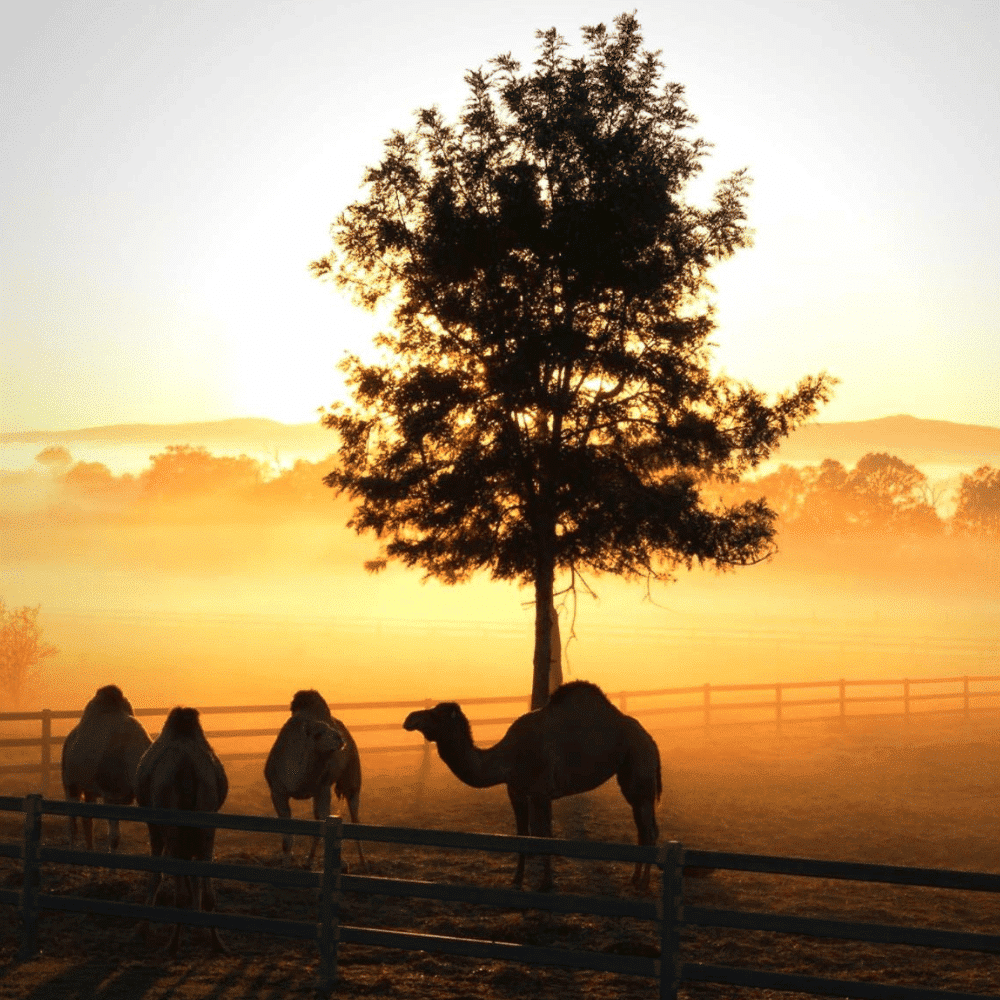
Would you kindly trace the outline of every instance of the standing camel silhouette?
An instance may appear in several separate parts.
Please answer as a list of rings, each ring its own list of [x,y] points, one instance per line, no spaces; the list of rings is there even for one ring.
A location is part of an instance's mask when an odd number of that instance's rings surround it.
[[[220,809],[228,795],[228,780],[224,769],[205,737],[197,709],[176,706],[168,715],[161,733],[141,758],[136,778],[136,800],[141,807],[149,808],[214,812]],[[215,828],[201,828],[148,823],[152,855],[190,860],[212,861],[214,852]],[[195,910],[214,911],[215,897],[210,877],[177,875],[175,879],[175,905],[180,906],[185,895]],[[146,905],[153,905],[162,874],[155,872],[150,874]],[[176,924],[168,947],[172,957],[177,956],[181,924]],[[213,948],[218,952],[225,951],[216,927],[210,929]]]
[[[638,721],[618,710],[595,684],[575,680],[557,687],[544,707],[517,718],[500,741],[490,748],[475,747],[469,722],[457,703],[445,701],[434,708],[410,713],[403,724],[405,730],[421,732],[427,740],[436,743],[439,757],[462,782],[478,789],[505,783],[514,814],[518,835],[552,837],[552,800],[592,790],[614,776],[632,809],[640,845],[654,845],[658,838],[656,803],[662,791],[660,756],[656,743]],[[632,881],[637,888],[649,887],[650,864],[636,863]],[[546,855],[541,889],[552,887],[551,861]],[[518,887],[523,883],[525,856],[521,854],[513,881]]]
[[[319,692],[309,689],[296,692],[290,706],[291,715],[281,728],[266,761],[264,773],[278,817],[291,818],[290,799],[312,799],[314,819],[323,820],[330,814],[332,791],[347,802],[353,824],[358,823],[361,782],[361,768],[358,748],[347,727],[332,715],[328,704]],[[292,837],[284,834],[282,843],[283,859],[287,865],[291,860]],[[311,868],[320,837],[313,840],[307,864]],[[360,841],[355,841],[362,867],[367,867]]]
[[[100,798],[107,804],[128,805],[133,801],[137,767],[151,740],[141,723],[135,718],[131,704],[117,685],[108,685],[100,688],[86,706],[79,722],[67,735],[62,748],[61,773],[65,796],[67,800],[93,802]],[[93,850],[93,821],[91,817],[81,817],[86,849]],[[115,852],[119,845],[119,820],[108,820],[110,851]],[[76,817],[70,814],[68,821],[70,847],[74,844],[76,836]]]

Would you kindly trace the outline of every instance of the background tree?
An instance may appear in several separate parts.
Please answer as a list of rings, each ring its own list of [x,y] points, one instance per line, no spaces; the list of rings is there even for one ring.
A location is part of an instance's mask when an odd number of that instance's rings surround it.
[[[774,514],[762,499],[716,509],[701,501],[700,486],[709,477],[736,477],[766,458],[777,442],[828,398],[832,379],[809,376],[770,406],[755,388],[712,373],[707,269],[751,243],[743,212],[749,178],[740,170],[720,182],[708,208],[685,202],[682,189],[700,171],[708,145],[687,133],[694,123],[679,84],[662,82],[659,56],[644,50],[636,18],[621,14],[610,32],[602,25],[582,29],[588,55],[570,59],[555,29],[537,33],[540,54],[530,74],[508,55],[466,75],[469,97],[457,125],[448,124],[436,109],[420,110],[413,131],[391,134],[381,163],[365,172],[365,197],[345,209],[332,228],[334,252],[312,265],[371,309],[386,301],[393,309],[392,328],[375,338],[386,360],[370,365],[348,356],[342,364],[355,405],[333,405],[324,422],[339,433],[339,464],[325,482],[360,501],[349,525],[383,538],[382,556],[370,569],[395,557],[449,583],[463,580],[479,569],[535,587],[535,632],[532,705],[547,701],[552,601],[557,570],[567,573],[571,586],[581,569],[650,579],[697,560],[725,567],[759,562],[773,550]]]
[[[932,534],[943,530],[943,523],[932,505],[928,501],[928,484],[926,475],[914,466],[893,455],[885,453],[868,453],[858,460],[846,483],[851,502],[855,529],[863,532],[882,533],[891,531],[924,534]]]
[[[63,446],[48,446],[35,456],[35,461],[47,468],[54,474],[58,475],[70,466],[72,462],[72,456],[68,449]]]
[[[4,601],[0,598],[0,689],[12,705],[19,705],[28,685],[37,678],[42,662],[59,652],[55,647],[41,640],[41,627],[37,622],[40,606],[8,609]]]
[[[168,445],[163,452],[150,457],[150,466],[139,475],[139,482],[144,498],[152,500],[189,500],[195,497],[210,499],[228,495],[245,494],[259,487],[264,479],[264,468],[261,462],[245,455],[237,457],[212,455],[205,447],[186,445]]]
[[[978,467],[971,475],[962,475],[958,492],[956,509],[952,519],[952,525],[958,532],[975,534],[994,539],[1000,538],[1000,470],[989,465]]]

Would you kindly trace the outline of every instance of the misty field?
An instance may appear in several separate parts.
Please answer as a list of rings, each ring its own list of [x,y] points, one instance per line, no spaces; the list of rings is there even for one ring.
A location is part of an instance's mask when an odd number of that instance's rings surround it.
[[[996,819],[1000,810],[1000,744],[995,716],[974,719],[857,720],[783,727],[753,726],[656,732],[664,764],[664,792],[659,811],[661,837],[680,840],[688,848],[1000,872]],[[60,998],[261,998],[310,997],[319,961],[314,947],[285,939],[228,933],[229,955],[213,957],[204,931],[185,931],[177,962],[164,954],[168,928],[160,927],[147,945],[120,919],[42,911],[39,958],[16,964],[18,925],[11,907],[0,908],[0,999],[9,1000]],[[684,880],[688,904],[1000,934],[1000,900],[986,894],[714,871]],[[684,932],[684,959],[990,994],[1000,993],[1000,957],[976,953],[862,944],[758,932],[708,929]],[[346,945],[341,947],[339,996],[449,997],[655,997],[654,981]],[[657,955],[656,930],[643,922],[504,910],[346,894],[342,923],[642,955]],[[496,833],[514,832],[504,788],[476,790],[461,785],[439,762],[419,753],[368,755],[361,804],[362,822]],[[505,887],[513,870],[513,857],[369,844],[366,849],[371,875]],[[567,838],[634,842],[631,813],[612,782],[595,792],[555,804],[555,834]],[[220,882],[219,910],[314,920],[313,892]],[[45,888],[85,896],[142,902],[144,875],[63,868],[46,869]],[[557,890],[592,894],[629,894],[630,865],[555,861]],[[232,791],[224,811],[269,815],[270,805],[259,762],[229,765]],[[219,831],[216,856],[221,861],[278,865],[278,838]],[[690,998],[797,996],[690,984],[680,994]],[[123,824],[124,850],[147,850],[144,828]],[[20,837],[19,817],[0,814],[0,836],[7,841]],[[66,842],[63,819],[46,819],[45,842]],[[0,861],[0,885],[13,889],[18,881],[13,862]],[[356,864],[355,846],[345,841],[344,860]],[[296,841],[296,855],[301,863],[307,844]],[[528,885],[540,874],[529,864]]]

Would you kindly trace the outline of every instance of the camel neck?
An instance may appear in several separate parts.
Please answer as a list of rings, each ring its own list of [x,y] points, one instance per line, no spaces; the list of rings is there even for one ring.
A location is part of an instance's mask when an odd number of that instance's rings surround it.
[[[506,782],[508,777],[508,768],[503,754],[495,747],[484,749],[476,747],[471,738],[461,737],[438,742],[438,752],[441,759],[459,780],[472,787],[481,788],[494,786]]]

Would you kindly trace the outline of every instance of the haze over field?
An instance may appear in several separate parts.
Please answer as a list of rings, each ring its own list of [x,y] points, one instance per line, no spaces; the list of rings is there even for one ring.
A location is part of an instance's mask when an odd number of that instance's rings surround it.
[[[211,453],[202,476],[182,488],[178,468],[164,463],[157,488],[148,460],[137,475],[100,473],[90,460],[0,474],[0,509],[5,537],[0,592],[10,605],[41,604],[45,636],[61,649],[32,695],[32,703],[78,708],[100,683],[118,680],[140,704],[283,703],[297,686],[316,686],[332,699],[456,697],[523,691],[528,681],[533,636],[530,593],[483,579],[451,588],[395,566],[373,577],[361,565],[375,554],[375,541],[344,528],[352,507],[319,481],[332,460],[301,461],[254,485],[255,466]],[[997,551],[970,538],[909,536],[824,538],[789,529],[779,536],[779,553],[772,563],[723,574],[680,570],[675,584],[654,586],[647,600],[643,586],[605,578],[591,581],[600,599],[579,598],[576,639],[567,647],[566,676],[592,679],[611,689],[821,679],[993,673],[1000,625],[995,597]],[[850,448],[879,451],[887,434],[915,450],[937,441],[936,457],[954,457],[953,477],[986,459],[1000,430],[953,427],[945,437],[934,422],[896,418],[855,425],[829,425],[819,441],[851,467]],[[112,453],[134,438],[174,440],[191,428],[104,429],[95,445]],[[214,440],[238,454],[261,429],[203,426],[191,440]],[[22,446],[39,452],[63,441],[73,460],[96,436],[50,433]],[[276,424],[268,430],[288,448],[314,440]],[[801,448],[797,460],[817,467],[827,453]],[[573,608],[567,603],[560,618],[566,639]]]

